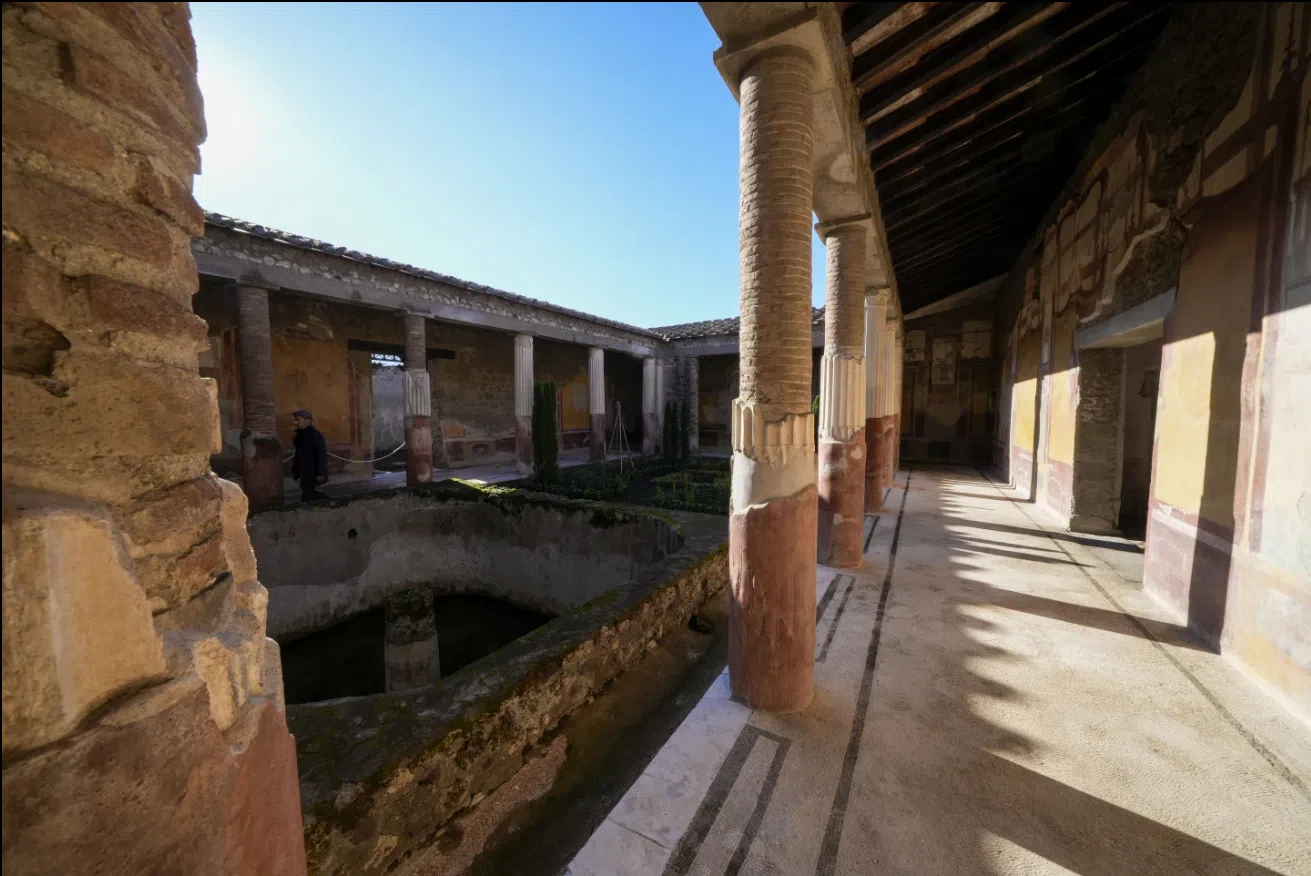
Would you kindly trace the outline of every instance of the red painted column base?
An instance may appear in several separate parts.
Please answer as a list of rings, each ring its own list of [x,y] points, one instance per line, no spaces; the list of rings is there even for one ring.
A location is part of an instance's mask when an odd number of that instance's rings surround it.
[[[847,443],[821,441],[819,449],[818,507],[818,556],[820,562],[840,568],[857,568],[862,562],[865,471],[865,437],[862,429]]]
[[[884,440],[882,425],[883,418],[873,417],[867,418],[864,436],[866,445],[864,506],[866,512],[877,512],[882,508],[884,488],[888,485],[884,477],[883,452]]]
[[[817,488],[812,484],[793,496],[754,506],[730,516],[729,566],[730,570],[729,653],[730,684],[733,696],[750,707],[780,714],[805,709],[813,698],[816,589]]]
[[[247,434],[242,436],[242,482],[250,507],[265,507],[282,504],[284,496],[282,450],[277,438],[257,438]]]
[[[406,458],[406,484],[410,486],[431,482],[433,473],[432,450],[432,430],[430,417],[422,416],[413,416],[405,418]]]

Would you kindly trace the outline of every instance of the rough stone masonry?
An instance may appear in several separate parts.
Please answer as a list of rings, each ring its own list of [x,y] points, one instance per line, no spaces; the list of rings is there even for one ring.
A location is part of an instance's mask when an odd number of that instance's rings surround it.
[[[219,444],[213,382],[198,377],[197,352],[205,343],[205,324],[190,311],[198,280],[189,241],[204,232],[203,215],[190,193],[205,127],[186,4],[11,4],[3,8],[3,865],[7,872],[66,874],[96,869],[106,873],[295,874],[305,872],[295,750],[285,722],[277,647],[265,638],[265,598],[244,526],[247,507],[242,491],[210,474],[209,457]]]

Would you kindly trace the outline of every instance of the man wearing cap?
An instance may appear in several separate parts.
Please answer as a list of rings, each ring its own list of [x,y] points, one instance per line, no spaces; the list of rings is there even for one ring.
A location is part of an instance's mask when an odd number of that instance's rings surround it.
[[[313,424],[313,418],[310,411],[301,409],[293,412],[293,418],[296,429],[294,437],[294,457],[292,467],[292,478],[300,481],[302,501],[327,498],[316,490],[317,485],[327,482],[327,461],[326,442],[323,435]]]

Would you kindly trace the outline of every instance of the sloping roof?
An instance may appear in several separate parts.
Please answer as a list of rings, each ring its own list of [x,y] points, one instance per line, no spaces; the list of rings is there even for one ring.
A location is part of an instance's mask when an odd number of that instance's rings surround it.
[[[690,339],[723,335],[736,335],[739,330],[739,317],[694,322],[653,328],[650,331],[668,340]],[[812,326],[823,328],[824,322],[824,308],[813,308],[812,317]]]
[[[213,212],[205,211],[206,224],[301,249],[347,259],[380,268],[439,282],[474,292],[496,296],[503,299],[652,338],[664,338],[658,332],[619,322],[447,275],[271,228]]]

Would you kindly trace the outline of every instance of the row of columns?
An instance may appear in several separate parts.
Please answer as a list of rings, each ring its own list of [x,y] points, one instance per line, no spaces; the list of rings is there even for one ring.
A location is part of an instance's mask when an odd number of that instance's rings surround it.
[[[243,486],[253,507],[281,503],[283,494],[282,449],[276,435],[274,383],[268,289],[246,285],[236,285],[243,422],[241,437]],[[427,365],[426,318],[409,313],[403,314],[404,354],[406,481],[411,486],[432,481],[433,457],[431,383]],[[514,343],[514,402],[517,470],[526,475],[533,471],[532,416],[534,379],[533,358],[534,340],[532,335],[518,334]],[[589,377],[590,449],[594,459],[605,458],[605,420],[604,349],[592,346],[589,350]],[[660,405],[663,394],[661,374],[654,357],[643,358],[643,453],[653,453],[660,422]]]
[[[827,251],[825,346],[821,361],[818,424],[811,414],[811,255],[813,192],[815,67],[807,52],[790,45],[774,45],[748,61],[740,77],[740,396],[732,406],[733,449],[729,563],[730,587],[729,670],[733,696],[753,708],[779,713],[805,709],[813,694],[817,560],[849,569],[861,565],[864,511],[878,509],[896,468],[896,412],[900,396],[900,329],[889,289],[867,289],[865,276],[872,219],[868,214],[818,226]]]

